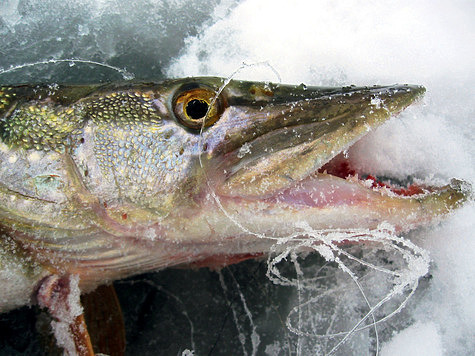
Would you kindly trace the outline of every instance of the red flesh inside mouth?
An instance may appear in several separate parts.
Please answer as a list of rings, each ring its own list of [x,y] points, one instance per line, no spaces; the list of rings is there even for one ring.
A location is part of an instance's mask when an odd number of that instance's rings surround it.
[[[357,176],[357,171],[352,165],[349,159],[345,158],[341,153],[335,157],[324,165],[318,170],[318,173],[325,173],[345,179],[351,177]],[[432,189],[415,184],[411,184],[406,187],[396,187],[391,185],[391,184],[380,181],[376,176],[368,174],[363,180],[366,181],[372,181],[371,188],[387,188],[393,193],[400,196],[411,196],[426,193]]]

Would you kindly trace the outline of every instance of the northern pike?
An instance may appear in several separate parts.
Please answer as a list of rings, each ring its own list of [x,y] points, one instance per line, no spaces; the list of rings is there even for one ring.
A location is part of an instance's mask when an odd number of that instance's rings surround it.
[[[455,180],[443,187],[420,185],[401,187],[364,177],[342,153],[363,137],[423,95],[425,87],[412,85],[331,88],[282,85],[207,77],[170,80],[157,83],[131,83],[88,85],[21,85],[0,87],[0,223],[2,235],[0,242],[0,312],[42,301],[51,276],[77,276],[79,290],[87,291],[115,280],[148,271],[181,265],[223,265],[266,254],[278,239],[299,232],[303,223],[314,230],[337,229],[342,231],[355,228],[376,229],[383,221],[401,232],[438,220],[465,201],[471,193],[463,182]],[[57,283],[53,289],[71,288]]]

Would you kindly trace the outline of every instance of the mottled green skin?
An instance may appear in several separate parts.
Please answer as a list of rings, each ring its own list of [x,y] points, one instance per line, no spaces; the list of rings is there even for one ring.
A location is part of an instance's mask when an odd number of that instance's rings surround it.
[[[267,253],[277,237],[286,236],[298,230],[297,221],[304,221],[314,229],[376,228],[383,220],[393,224],[400,231],[415,227],[449,211],[465,199],[467,193],[456,187],[447,187],[410,199],[385,195],[353,182],[316,171],[324,164],[420,96],[425,90],[418,86],[311,88],[251,82],[232,81],[225,86],[218,99],[222,109],[217,121],[202,131],[185,127],[177,119],[173,104],[178,94],[196,87],[217,91],[225,81],[219,78],[188,78],[155,83],[134,83],[85,86],[31,85],[4,87],[0,91],[0,221],[3,238],[0,248],[0,283],[8,285],[8,294],[0,295],[0,311],[29,303],[42,278],[50,274],[80,274],[82,288],[89,289],[105,282],[154,269],[203,261],[216,256],[238,256]],[[287,197],[302,188],[307,197],[316,191],[325,196],[325,204],[315,198],[308,204],[296,203]],[[354,199],[342,199],[339,189]]]

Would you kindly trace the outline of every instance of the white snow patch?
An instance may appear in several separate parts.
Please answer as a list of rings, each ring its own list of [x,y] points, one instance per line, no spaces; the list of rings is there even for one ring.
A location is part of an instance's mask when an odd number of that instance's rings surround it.
[[[396,334],[392,340],[383,346],[380,355],[383,356],[397,356],[401,355],[408,356],[443,356],[443,349],[442,342],[435,323],[417,323]]]
[[[239,158],[243,158],[245,155],[250,153],[251,151],[251,146],[253,146],[249,143],[245,143],[245,144],[241,146],[238,152],[237,157]]]

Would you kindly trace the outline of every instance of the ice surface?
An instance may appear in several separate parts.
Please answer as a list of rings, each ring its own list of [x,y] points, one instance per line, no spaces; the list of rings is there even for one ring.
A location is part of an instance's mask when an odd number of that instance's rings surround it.
[[[141,0],[135,1],[97,0],[1,0],[0,5],[0,65],[4,70],[11,66],[42,61],[77,58],[107,63],[121,68],[125,67],[139,79],[163,78],[163,72],[169,62],[183,48],[185,36],[193,36],[201,26],[209,21],[212,14],[226,14],[226,9],[219,6],[220,1],[208,0],[205,7],[202,1],[179,1]],[[42,65],[2,77],[2,82],[62,81],[81,82],[96,82],[100,80],[122,80],[121,76],[112,70],[103,70],[95,66],[81,65],[79,70],[75,68],[69,68],[69,62],[62,65]]]
[[[346,153],[362,168],[373,174],[445,182],[453,176],[475,183],[474,146],[475,28],[475,4],[469,0],[410,1],[304,0],[293,2],[278,0],[214,1],[176,1],[141,0],[137,1],[95,0],[59,1],[8,0],[0,2],[0,68],[51,60],[78,58],[101,62],[126,69],[140,79],[157,79],[166,76],[213,75],[228,76],[244,63],[265,62],[271,64],[246,67],[237,74],[239,78],[321,85],[363,85],[401,83],[423,84],[428,88],[425,99],[364,139]],[[266,277],[266,264],[250,262],[224,270],[218,275],[204,271],[197,272],[169,271],[118,285],[125,305],[126,319],[136,322],[129,334],[129,350],[138,354],[153,354],[158,348],[169,354],[225,354],[231,350],[242,350],[242,354],[305,355],[329,352],[341,338],[320,338],[321,334],[351,330],[369,310],[354,279],[335,264],[314,255],[304,259],[288,253],[276,266],[282,278],[292,281],[289,286],[273,285]],[[473,204],[459,211],[440,226],[414,232],[405,237],[428,251],[432,260],[430,274],[425,277],[404,310],[377,326],[383,355],[417,354],[446,355],[471,353],[475,348],[473,333],[475,326],[475,237],[475,209]],[[95,66],[65,63],[33,66],[1,76],[1,82],[122,80],[121,73]],[[328,247],[320,253],[332,260],[337,255],[351,271],[365,292],[370,305],[377,305],[394,287],[394,276],[368,267]],[[347,252],[382,268],[408,269],[407,261],[387,246],[350,248]],[[376,331],[370,326],[356,333],[335,352],[342,355],[362,355],[375,353]],[[375,314],[375,321],[391,314],[411,292],[410,288],[383,305]],[[426,271],[413,265],[414,274],[403,274],[414,279]],[[11,349],[3,347],[0,354],[12,354]]]

